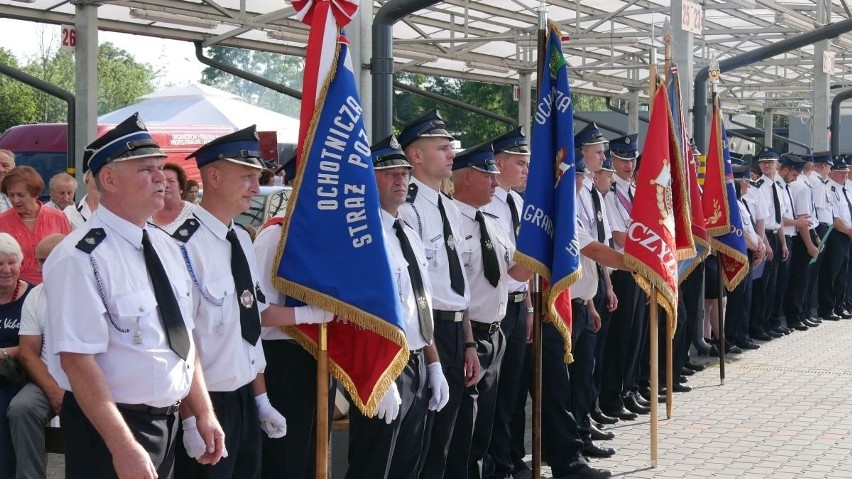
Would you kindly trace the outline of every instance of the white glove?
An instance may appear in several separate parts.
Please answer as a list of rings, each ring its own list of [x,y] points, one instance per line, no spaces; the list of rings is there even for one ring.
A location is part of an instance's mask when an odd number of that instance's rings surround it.
[[[392,383],[390,387],[381,400],[378,406],[376,416],[377,418],[385,420],[386,424],[391,424],[398,415],[400,410],[401,400],[396,384]]]
[[[296,324],[321,324],[331,322],[334,318],[334,314],[311,305],[306,305],[306,306],[294,308],[295,320]]]
[[[439,411],[445,407],[448,402],[450,397],[448,384],[442,370],[441,363],[437,361],[427,365],[429,386],[432,390],[432,395],[429,401],[428,409],[434,411]]]
[[[255,397],[255,402],[257,407],[260,424],[261,429],[266,433],[269,438],[280,438],[286,435],[287,429],[286,420],[270,403],[267,393],[263,393]]]
[[[196,418],[192,416],[182,421],[183,433],[183,444],[186,451],[189,456],[194,459],[197,459],[206,453],[206,446],[196,427]]]

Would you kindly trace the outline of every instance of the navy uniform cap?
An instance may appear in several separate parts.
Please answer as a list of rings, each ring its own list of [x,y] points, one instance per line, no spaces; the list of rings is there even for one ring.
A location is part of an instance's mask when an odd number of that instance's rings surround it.
[[[588,170],[585,163],[583,159],[577,159],[575,162],[576,173],[583,174],[588,173]]]
[[[825,163],[833,166],[833,162],[830,151],[822,151],[820,152],[814,152],[812,161],[815,163]]]
[[[849,166],[846,161],[846,155],[840,154],[834,156],[833,162],[831,165],[831,171],[849,171]]]
[[[159,146],[147,130],[137,113],[135,113],[112,129],[108,131],[88,145],[84,151],[83,163],[87,170],[91,170],[93,175],[97,174],[107,163],[125,161],[142,158],[166,158],[166,154],[161,151]]]
[[[764,149],[759,153],[758,158],[758,162],[765,161],[778,161],[780,157],[780,153],[776,150],[769,147],[764,147]]]
[[[400,133],[398,140],[404,150],[408,146],[420,137],[444,137],[452,140],[453,136],[449,132],[444,121],[437,110],[433,109],[407,124]]]
[[[260,169],[265,166],[260,154],[259,138],[256,129],[256,124],[243,129],[220,137],[204,145],[186,157],[186,159],[195,158],[199,168],[218,160],[223,160]]]
[[[495,165],[493,149],[490,142],[488,142],[467,149],[455,156],[452,169],[456,170],[467,167],[470,167],[486,173],[499,173],[499,169]]]
[[[637,144],[638,134],[632,134],[623,136],[610,141],[609,146],[611,154],[614,158],[625,160],[635,160],[638,152],[638,146]]]
[[[605,171],[614,172],[613,164],[609,154],[607,154],[605,159],[602,163],[601,170],[599,171]]]
[[[732,159],[732,169],[734,178],[741,179],[750,180],[751,169],[746,163],[741,160],[736,161]]]
[[[523,127],[519,126],[510,131],[499,136],[492,141],[492,145],[495,155],[501,153],[518,154],[522,154],[526,155],[530,153],[527,140],[524,134]]]
[[[574,138],[575,148],[579,148],[583,145],[589,145],[605,143],[608,141],[604,137],[595,123],[591,122],[576,134]]]
[[[400,167],[412,168],[412,166],[403,152],[397,139],[394,135],[390,135],[377,143],[371,146],[371,151],[374,170],[379,170]]]
[[[780,164],[782,166],[795,169],[796,171],[800,172],[804,169],[805,162],[800,156],[793,153],[786,153],[781,155]]]

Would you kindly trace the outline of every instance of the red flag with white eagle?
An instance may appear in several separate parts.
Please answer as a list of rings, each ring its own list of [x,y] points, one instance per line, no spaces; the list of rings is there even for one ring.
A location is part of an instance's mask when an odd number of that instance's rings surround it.
[[[673,321],[677,309],[678,293],[678,268],[675,237],[676,225],[673,201],[673,162],[677,153],[672,151],[668,98],[662,90],[655,98],[642,156],[641,166],[638,171],[633,206],[624,249],[625,263],[635,271],[636,282],[649,296],[652,288],[658,289],[657,302],[666,311],[668,320]]]

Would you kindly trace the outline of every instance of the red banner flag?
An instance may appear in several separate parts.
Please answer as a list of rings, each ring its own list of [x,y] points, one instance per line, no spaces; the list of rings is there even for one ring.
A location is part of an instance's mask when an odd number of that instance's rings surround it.
[[[670,112],[666,93],[656,94],[645,142],[641,166],[638,171],[636,182],[636,191],[624,251],[625,263],[635,271],[637,283],[649,296],[652,288],[658,291],[657,302],[666,311],[668,321],[673,322],[677,308],[678,282],[675,235],[676,223],[672,189],[673,183],[673,155],[671,151]]]
[[[706,166],[702,202],[706,231],[709,236],[717,236],[726,234],[730,232],[731,224],[728,206],[727,190],[724,186],[726,182],[724,164],[721,124],[717,108],[714,107],[709,141],[706,158]]]

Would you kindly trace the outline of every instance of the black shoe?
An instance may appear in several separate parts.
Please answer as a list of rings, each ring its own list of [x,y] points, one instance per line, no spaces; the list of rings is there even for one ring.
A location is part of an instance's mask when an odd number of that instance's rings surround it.
[[[612,440],[614,438],[614,434],[609,431],[603,431],[598,428],[593,424],[590,426],[591,438],[594,441],[608,440]]]
[[[792,334],[793,330],[791,327],[779,326],[779,328],[780,332],[786,335]]]
[[[618,422],[618,418],[611,417],[605,414],[599,409],[596,408],[591,411],[590,417],[596,422],[600,424],[609,425],[614,424]]]
[[[689,361],[684,364],[684,368],[685,367],[694,371],[703,371],[706,367],[702,364],[696,363]]]
[[[690,386],[682,384],[674,384],[672,388],[673,392],[679,393],[692,391],[692,388]],[[663,389],[660,393],[661,397],[665,400],[665,390]],[[660,401],[663,402],[665,401]]]
[[[772,337],[770,338],[776,339],[782,337],[788,333],[779,329],[772,329],[774,330],[769,330],[765,331],[766,335]]]
[[[772,336],[770,335],[766,332],[759,332],[761,333],[756,333],[751,335],[752,339],[756,340],[765,341],[769,341],[779,336]]]
[[[633,413],[626,409],[623,406],[620,410],[608,411],[603,411],[606,415],[617,418],[620,420],[633,420],[637,418],[637,414]]]
[[[822,315],[821,318],[825,321],[838,321],[842,318],[835,313],[831,313],[826,315]]]
[[[737,346],[729,343],[729,345],[726,345],[726,354],[740,354],[744,351]]]
[[[627,395],[632,396],[632,397],[635,402],[641,406],[646,407],[650,407],[650,401],[647,400],[643,397],[637,392],[636,391],[632,391]]]
[[[809,327],[816,327],[820,324],[813,321],[809,318],[803,318],[801,321],[802,324]]]
[[[650,414],[650,407],[640,405],[636,400],[635,396],[629,394],[624,400],[624,408],[631,412],[635,414]]]
[[[840,309],[836,311],[835,310],[835,314],[839,316],[840,318],[845,319],[852,319],[852,312],[846,309]]]
[[[810,328],[808,326],[800,322],[796,322],[798,323],[794,323],[788,324],[789,327],[799,331],[806,331]]]
[[[576,468],[572,468],[567,475],[555,477],[554,479],[603,479],[612,477],[612,473],[608,470],[594,468],[585,463]]]
[[[820,324],[822,323],[822,319],[819,317],[813,316],[808,317],[809,321],[814,322],[818,324]]]
[[[748,341],[746,342],[741,342],[737,343],[738,347],[744,350],[753,350],[758,349],[761,347],[752,341]]]
[[[615,450],[612,448],[605,448],[592,444],[588,444],[583,447],[582,454],[587,457],[598,458],[606,458],[610,457],[615,454]]]
[[[682,367],[680,374],[683,376],[691,376],[695,374],[695,371],[686,367]]]
[[[687,377],[680,375],[682,376],[678,376],[678,378],[677,382],[682,384],[688,382],[688,378],[685,378]]]

